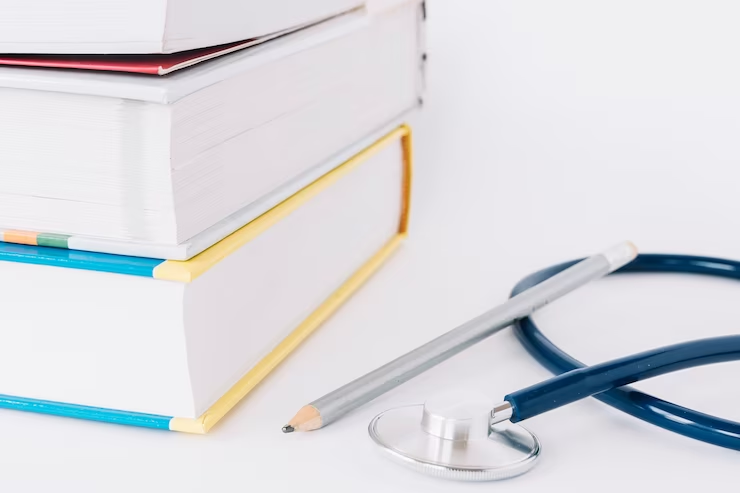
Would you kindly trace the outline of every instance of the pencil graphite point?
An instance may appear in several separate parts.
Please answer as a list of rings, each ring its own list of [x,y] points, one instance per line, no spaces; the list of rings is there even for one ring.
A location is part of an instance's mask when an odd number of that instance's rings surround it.
[[[317,409],[311,405],[307,405],[300,409],[299,411],[289,422],[283,429],[284,433],[312,431],[322,427],[322,422],[321,415]]]

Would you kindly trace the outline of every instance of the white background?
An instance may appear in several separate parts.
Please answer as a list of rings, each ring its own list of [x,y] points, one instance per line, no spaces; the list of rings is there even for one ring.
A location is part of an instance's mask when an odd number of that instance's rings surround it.
[[[544,444],[543,460],[529,475],[497,484],[457,484],[419,476],[378,457],[366,433],[367,423],[376,413],[393,406],[418,402],[444,388],[467,387],[498,397],[548,377],[506,330],[317,433],[283,435],[279,428],[303,404],[503,301],[519,277],[551,263],[590,254],[627,238],[644,250],[740,257],[739,139],[740,133],[739,5],[732,1],[625,0],[618,2],[556,1],[429,0],[428,91],[425,108],[415,122],[417,169],[412,233],[407,244],[360,293],[207,436],[189,436],[9,412],[0,419],[3,490],[12,491],[306,491],[547,491],[702,490],[736,481],[738,453],[696,442],[652,427],[589,399],[528,421]],[[537,318],[547,334],[578,358],[590,363],[681,340],[738,332],[740,283],[678,276],[626,276],[597,282],[545,309]],[[740,420],[739,365],[724,364],[660,378],[638,387],[701,410]]]

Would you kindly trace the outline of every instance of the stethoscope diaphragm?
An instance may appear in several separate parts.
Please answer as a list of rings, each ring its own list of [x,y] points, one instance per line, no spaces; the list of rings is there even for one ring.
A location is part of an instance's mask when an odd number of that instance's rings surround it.
[[[488,481],[505,479],[520,475],[528,471],[535,465],[541,449],[538,438],[525,428],[507,421],[490,425],[490,415],[493,405],[488,399],[458,394],[447,394],[421,405],[406,406],[387,410],[373,418],[368,429],[371,437],[387,457],[400,464],[422,473],[441,478],[464,481]]]

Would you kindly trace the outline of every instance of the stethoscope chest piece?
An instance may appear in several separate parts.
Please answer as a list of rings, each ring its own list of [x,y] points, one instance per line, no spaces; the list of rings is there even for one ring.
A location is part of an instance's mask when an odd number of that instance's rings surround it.
[[[534,466],[540,454],[540,444],[536,436],[521,426],[506,421],[490,426],[490,419],[493,403],[488,399],[466,393],[445,394],[422,405],[405,406],[388,410],[373,418],[369,426],[369,435],[386,455],[396,462],[422,473],[441,478],[464,481],[488,481],[510,478],[527,472]]]

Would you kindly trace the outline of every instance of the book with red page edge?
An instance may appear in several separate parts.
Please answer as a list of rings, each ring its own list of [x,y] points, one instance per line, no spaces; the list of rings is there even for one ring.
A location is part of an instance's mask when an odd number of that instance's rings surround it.
[[[256,45],[300,29],[294,28],[258,38],[217,46],[171,54],[133,55],[8,55],[0,56],[0,65],[13,66],[53,68],[90,70],[133,73],[155,75],[165,75],[184,68]]]

